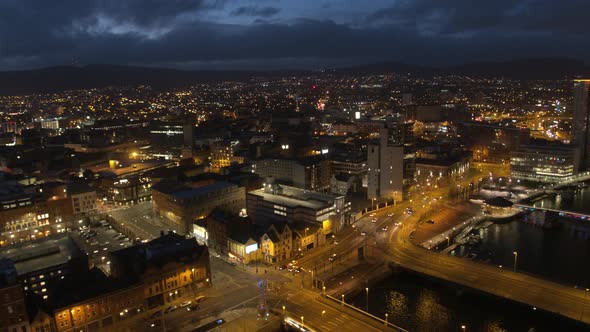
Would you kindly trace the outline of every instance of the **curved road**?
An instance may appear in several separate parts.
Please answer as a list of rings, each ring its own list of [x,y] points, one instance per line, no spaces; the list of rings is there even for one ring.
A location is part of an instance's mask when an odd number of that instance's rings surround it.
[[[486,292],[494,295],[530,305],[532,310],[540,309],[590,324],[590,292],[566,286],[539,278],[490,265],[461,258],[438,253],[416,246],[408,239],[419,218],[418,213],[404,222],[399,231],[392,234],[390,244],[387,249],[387,253],[394,262],[411,270]]]

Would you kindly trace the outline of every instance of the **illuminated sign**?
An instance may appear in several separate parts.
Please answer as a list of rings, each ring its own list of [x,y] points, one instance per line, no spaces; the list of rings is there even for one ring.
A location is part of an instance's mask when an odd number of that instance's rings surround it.
[[[257,250],[258,250],[258,244],[256,243],[249,245],[245,247],[245,251],[247,255],[248,254]]]

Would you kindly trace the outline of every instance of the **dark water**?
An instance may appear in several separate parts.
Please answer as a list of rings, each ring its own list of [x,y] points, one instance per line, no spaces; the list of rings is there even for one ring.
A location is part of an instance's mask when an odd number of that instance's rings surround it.
[[[579,213],[590,214],[590,187],[584,187],[586,188],[579,189],[575,191],[571,199],[564,198],[559,195],[555,197],[547,197],[543,199],[536,201],[533,205],[538,207],[556,209],[561,209]]]
[[[479,231],[482,239],[481,244],[474,247],[467,247],[463,246],[456,251],[460,257],[470,253],[476,253],[478,260],[489,260],[489,264],[502,265],[502,268],[513,269],[514,265],[514,251],[518,252],[517,263],[517,270],[533,274],[568,285],[590,288],[590,241],[583,238],[576,233],[572,233],[565,227],[550,229],[545,229],[515,220],[506,224],[496,224]]]
[[[461,331],[461,326],[465,324],[467,332],[476,331],[486,332],[517,331],[554,332],[559,331],[590,331],[590,327],[519,304],[463,289],[458,286],[449,285],[408,272],[401,272],[382,282],[373,286],[369,294],[369,311],[375,315],[383,317],[387,311],[389,320],[406,329],[417,332],[452,331]],[[354,304],[360,308],[365,308],[365,294],[362,293],[354,299]]]

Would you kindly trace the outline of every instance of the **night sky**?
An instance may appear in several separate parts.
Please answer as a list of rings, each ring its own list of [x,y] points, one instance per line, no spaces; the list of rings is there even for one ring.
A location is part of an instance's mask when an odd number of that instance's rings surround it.
[[[105,63],[197,69],[201,68],[244,69],[309,68],[367,63],[387,60],[439,66],[472,62],[530,57],[563,57],[586,59],[590,54],[588,31],[590,0],[576,0],[483,1],[477,0],[300,0],[114,0],[0,0],[0,70],[21,69],[70,64],[74,58],[78,64]]]

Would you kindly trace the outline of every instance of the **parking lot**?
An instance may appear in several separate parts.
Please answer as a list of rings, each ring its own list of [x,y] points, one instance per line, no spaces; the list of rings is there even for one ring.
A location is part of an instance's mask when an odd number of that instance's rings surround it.
[[[166,231],[169,229],[160,221],[158,216],[154,214],[152,202],[150,201],[126,207],[117,208],[110,211],[109,215],[121,228],[129,230],[132,233],[137,237],[150,240],[159,236],[162,230]]]
[[[109,265],[108,254],[109,252],[118,250],[133,245],[132,240],[125,237],[107,225],[105,226],[87,228],[80,230],[74,232],[79,239],[78,243],[82,246],[82,249],[88,253],[89,261],[90,266],[95,266],[100,268],[107,273],[110,271]]]

